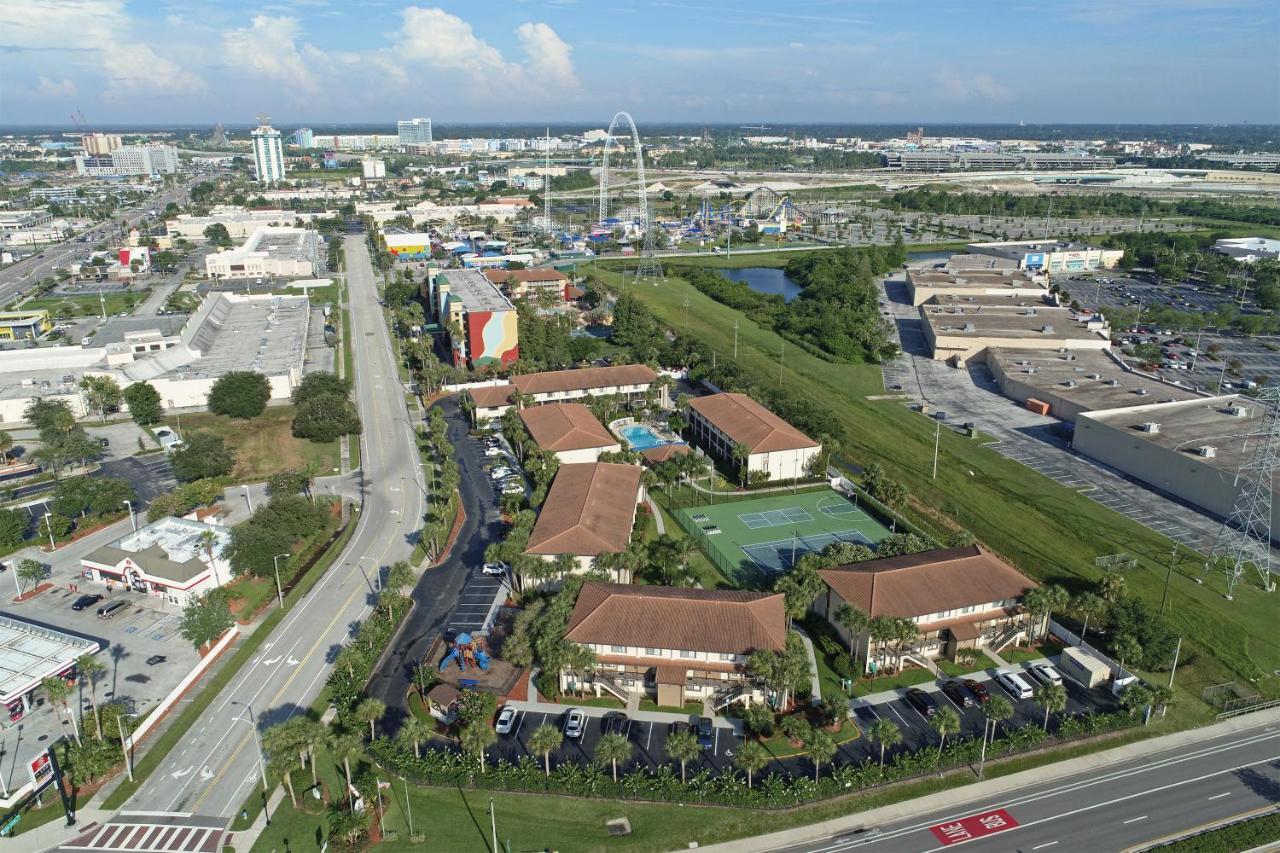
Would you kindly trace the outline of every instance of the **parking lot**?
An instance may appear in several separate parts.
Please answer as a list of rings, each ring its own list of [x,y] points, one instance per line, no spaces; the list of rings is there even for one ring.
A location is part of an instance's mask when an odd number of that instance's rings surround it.
[[[96,657],[107,668],[96,684],[97,701],[125,701],[134,713],[141,713],[158,704],[200,660],[193,647],[179,634],[180,609],[157,598],[116,589],[109,594],[104,585],[71,579],[59,573],[52,579],[58,586],[22,604],[5,603],[5,614],[99,641],[102,648]],[[72,735],[70,723],[38,694],[37,705],[21,721],[10,722],[5,715],[0,721],[0,735],[3,739],[3,758],[0,769],[11,789],[28,781],[24,762],[55,737]],[[85,725],[92,725],[87,684],[81,684],[70,702],[84,711]],[[121,599],[129,605],[111,620],[96,617],[98,607]],[[82,594],[104,594],[103,601],[77,612],[70,607]],[[68,589],[69,581],[78,584],[78,593]]]
[[[1213,289],[1203,283],[1191,282],[1155,284],[1149,279],[1109,271],[1095,275],[1084,275],[1065,278],[1055,277],[1054,281],[1066,289],[1072,297],[1085,306],[1143,308],[1159,306],[1187,312],[1205,313],[1213,311],[1217,306],[1225,302],[1239,303],[1230,291]],[[1253,301],[1247,300],[1246,307]]]

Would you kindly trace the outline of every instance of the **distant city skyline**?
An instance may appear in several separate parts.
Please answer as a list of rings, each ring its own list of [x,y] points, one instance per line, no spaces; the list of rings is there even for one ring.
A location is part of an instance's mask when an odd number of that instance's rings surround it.
[[[971,123],[1268,124],[1280,122],[1280,65],[1276,51],[1280,4],[1264,0],[1064,0],[1050,5],[928,0],[907,5],[889,0],[797,0],[784,6],[759,0],[733,0],[733,5],[661,0],[529,0],[517,3],[436,2],[402,7],[383,1],[283,0],[263,3],[203,0],[19,0],[0,7],[0,125],[66,125],[78,109],[91,127],[187,124],[249,124],[261,112],[283,127],[307,123],[379,124],[426,115],[439,125],[494,122],[602,123],[622,108],[644,123]]]

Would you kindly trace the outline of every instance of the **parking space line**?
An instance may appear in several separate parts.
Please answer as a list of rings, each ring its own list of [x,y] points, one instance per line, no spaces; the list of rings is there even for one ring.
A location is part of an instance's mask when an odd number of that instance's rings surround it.
[[[645,751],[648,752],[651,742],[654,724],[652,721],[650,721],[645,743]]]

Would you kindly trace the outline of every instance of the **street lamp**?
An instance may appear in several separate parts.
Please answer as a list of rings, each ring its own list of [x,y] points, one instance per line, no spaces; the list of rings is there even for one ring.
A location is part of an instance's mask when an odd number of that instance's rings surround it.
[[[253,506],[250,492],[250,488],[248,484],[241,486],[244,490],[245,497],[248,508],[251,515],[253,514]]]
[[[268,785],[265,767],[265,760],[251,704],[247,702],[239,702],[233,700],[231,704],[237,705],[241,705],[247,709],[248,713],[248,720],[250,723],[255,742],[263,790],[265,794],[268,790]]]
[[[282,557],[286,558],[290,556],[289,552],[273,556],[273,563],[279,602],[283,610],[284,604],[282,590],[279,572],[278,561]]]
[[[125,499],[121,502],[128,508],[133,531],[137,531],[138,527],[136,517],[130,500]]]
[[[43,516],[49,539],[51,552],[56,550],[50,519],[52,514],[51,512],[45,512]]]

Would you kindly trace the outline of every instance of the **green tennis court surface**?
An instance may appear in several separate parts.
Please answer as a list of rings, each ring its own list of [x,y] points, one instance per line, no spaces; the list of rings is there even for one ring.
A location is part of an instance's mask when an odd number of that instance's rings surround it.
[[[767,580],[771,575],[787,570],[802,554],[819,551],[834,541],[858,542],[873,547],[890,535],[890,529],[840,494],[828,488],[794,494],[782,494],[721,504],[687,507],[676,511],[684,528],[692,532],[722,570],[743,580]]]

